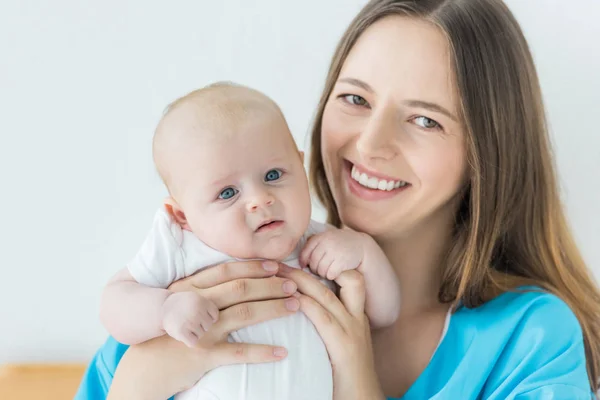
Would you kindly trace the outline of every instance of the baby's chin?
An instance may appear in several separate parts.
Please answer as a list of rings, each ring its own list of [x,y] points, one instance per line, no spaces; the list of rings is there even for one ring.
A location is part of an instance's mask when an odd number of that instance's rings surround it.
[[[299,239],[291,238],[284,238],[278,237],[270,240],[259,249],[258,250],[255,258],[271,260],[278,261],[283,261],[291,255],[298,245]]]

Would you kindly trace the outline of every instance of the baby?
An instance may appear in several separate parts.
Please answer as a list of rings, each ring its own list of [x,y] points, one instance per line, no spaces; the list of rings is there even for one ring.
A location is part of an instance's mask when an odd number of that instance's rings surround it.
[[[172,282],[191,275],[201,269],[234,260],[262,259],[279,261],[300,269],[299,257],[304,248],[302,260],[333,289],[332,282],[343,270],[358,269],[364,276],[367,294],[366,312],[373,327],[389,326],[398,317],[400,300],[397,278],[383,252],[369,236],[348,230],[327,227],[310,219],[311,205],[307,179],[303,164],[303,154],[298,150],[282,113],[274,102],[258,91],[234,84],[218,83],[188,94],[170,105],[158,125],[153,142],[153,156],[158,171],[168,189],[170,196],[156,214],[151,231],[134,259],[109,282],[102,297],[101,318],[108,331],[121,343],[137,344],[166,333],[191,347],[218,320],[219,312],[215,304],[195,292],[173,293],[166,289]],[[290,316],[268,321],[233,332],[229,341],[275,345],[287,348],[289,356],[277,363],[235,365],[220,367],[206,374],[192,389],[178,394],[177,399],[262,400],[331,399],[333,391],[331,367],[325,347],[315,328],[302,312]],[[309,246],[305,247],[308,238],[314,235]]]

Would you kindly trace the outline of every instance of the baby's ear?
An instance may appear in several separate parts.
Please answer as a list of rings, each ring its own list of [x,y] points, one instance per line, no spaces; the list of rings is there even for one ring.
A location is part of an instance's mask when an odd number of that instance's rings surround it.
[[[187,219],[184,212],[177,202],[171,197],[167,197],[164,202],[164,206],[166,210],[174,221],[181,226],[182,229],[186,230],[191,231],[191,230],[188,224]]]

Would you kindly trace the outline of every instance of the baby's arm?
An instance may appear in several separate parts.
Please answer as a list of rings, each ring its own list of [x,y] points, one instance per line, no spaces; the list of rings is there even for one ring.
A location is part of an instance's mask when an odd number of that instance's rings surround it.
[[[189,346],[193,346],[206,330],[218,319],[218,308],[207,299],[192,291],[177,293],[171,292],[165,289],[148,287],[136,282],[126,268],[117,273],[106,286],[102,295],[100,317],[102,322],[111,335],[118,341],[125,344],[137,344],[167,333],[174,338],[183,342]]]
[[[380,328],[392,325],[398,319],[401,304],[399,280],[392,266],[383,251],[375,241],[369,235],[363,234],[366,236],[365,240],[363,261],[357,269],[363,274],[366,288],[366,299],[365,310],[368,317],[373,328]]]
[[[312,236],[308,241],[301,254],[300,261],[301,265],[310,267],[313,272],[329,280],[335,280],[343,270],[356,269],[363,274],[365,283],[366,293],[365,311],[368,316],[372,327],[377,328],[388,326],[395,322],[400,312],[400,291],[398,279],[389,261],[379,246],[369,235],[345,229],[331,229],[323,233]]]
[[[162,326],[162,307],[169,295],[169,291],[165,289],[147,287],[137,283],[125,267],[117,273],[109,282],[103,290],[100,309],[100,317],[103,324],[112,336],[118,341],[125,344],[137,344],[164,334]]]

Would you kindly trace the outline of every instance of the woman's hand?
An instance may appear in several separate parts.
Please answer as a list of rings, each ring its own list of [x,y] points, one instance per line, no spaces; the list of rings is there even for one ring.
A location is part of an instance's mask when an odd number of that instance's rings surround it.
[[[196,291],[216,304],[220,310],[219,319],[199,340],[196,347],[191,349],[168,336],[163,336],[128,349],[118,366],[108,398],[121,399],[166,399],[175,394],[192,386],[207,372],[217,367],[230,364],[272,362],[283,359],[287,354],[286,349],[263,345],[227,342],[227,337],[230,332],[261,322],[295,313],[299,307],[299,300],[290,296],[296,292],[296,284],[291,280],[275,276],[278,271],[278,265],[273,262],[250,261],[224,264],[201,271],[194,275],[173,284],[169,289],[175,291]]]
[[[297,284],[299,293],[295,295],[300,301],[300,308],[313,323],[325,343],[333,368],[334,400],[344,400],[385,399],[375,371],[369,323],[364,311],[365,303],[365,287],[362,275],[356,270],[344,271],[336,281],[340,287],[340,298],[316,279],[304,271],[280,265],[279,276],[293,280]]]

